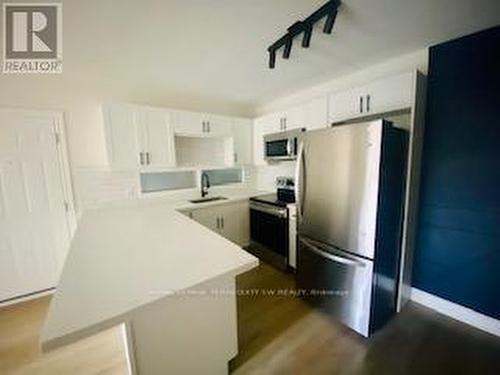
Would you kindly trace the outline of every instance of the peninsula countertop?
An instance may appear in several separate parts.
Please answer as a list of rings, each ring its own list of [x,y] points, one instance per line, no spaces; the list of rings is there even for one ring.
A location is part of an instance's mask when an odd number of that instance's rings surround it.
[[[179,210],[207,206],[190,204],[185,200],[173,200],[153,199],[131,202],[104,208],[87,210],[83,215],[71,244],[58,287],[52,299],[47,319],[42,336],[42,347],[46,350],[65,344],[121,323],[137,309],[165,297],[188,289],[219,276],[239,274],[258,266],[258,259],[231,242],[183,215]],[[250,194],[233,194],[227,202],[248,198]]]

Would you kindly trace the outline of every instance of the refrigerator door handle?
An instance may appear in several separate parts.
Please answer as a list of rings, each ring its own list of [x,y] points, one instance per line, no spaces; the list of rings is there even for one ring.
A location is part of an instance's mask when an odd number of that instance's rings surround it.
[[[304,143],[300,141],[299,148],[297,159],[295,178],[295,194],[296,198],[297,218],[299,223],[303,215],[303,202],[305,194],[305,166]]]
[[[302,241],[308,248],[311,251],[322,257],[338,263],[342,263],[348,265],[360,267],[365,267],[364,263],[356,260],[340,256],[335,255],[325,251],[305,240],[303,238]]]

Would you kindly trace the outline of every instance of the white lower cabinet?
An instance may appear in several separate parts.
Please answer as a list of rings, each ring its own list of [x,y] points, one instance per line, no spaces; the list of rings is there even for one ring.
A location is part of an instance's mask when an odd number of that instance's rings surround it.
[[[247,200],[237,202],[211,206],[193,210],[186,213],[189,217],[211,230],[220,234],[241,247],[247,246],[250,241],[250,233],[249,204]]]

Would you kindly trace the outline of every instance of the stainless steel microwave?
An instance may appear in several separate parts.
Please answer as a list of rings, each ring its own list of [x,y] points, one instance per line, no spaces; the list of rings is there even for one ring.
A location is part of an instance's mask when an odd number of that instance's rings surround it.
[[[298,147],[302,136],[307,129],[303,128],[288,131],[266,135],[264,137],[264,159],[268,161],[293,160],[297,158]]]

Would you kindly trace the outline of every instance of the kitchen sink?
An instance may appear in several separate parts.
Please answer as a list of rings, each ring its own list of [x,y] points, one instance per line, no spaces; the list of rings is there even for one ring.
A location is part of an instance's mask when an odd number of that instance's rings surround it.
[[[228,198],[220,196],[216,196],[218,197],[209,197],[192,200],[188,201],[196,204],[201,203],[205,203],[210,202],[223,200],[227,200]]]

